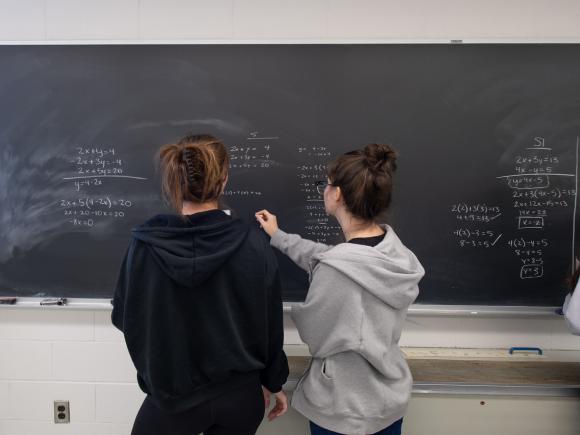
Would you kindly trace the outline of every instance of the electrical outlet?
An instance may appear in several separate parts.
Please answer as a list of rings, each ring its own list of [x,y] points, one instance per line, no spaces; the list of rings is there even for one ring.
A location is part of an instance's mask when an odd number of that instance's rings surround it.
[[[54,401],[54,419],[55,423],[59,424],[64,423],[70,423],[70,408],[69,401]]]

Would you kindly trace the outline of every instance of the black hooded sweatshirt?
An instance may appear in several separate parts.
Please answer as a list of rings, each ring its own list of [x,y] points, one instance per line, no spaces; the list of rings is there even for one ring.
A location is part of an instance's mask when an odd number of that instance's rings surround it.
[[[122,265],[115,294],[112,321],[124,334],[127,346],[136,369],[140,387],[160,408],[169,412],[181,412],[251,381],[259,382],[274,393],[280,391],[288,376],[288,364],[283,348],[283,329],[281,288],[276,258],[264,234],[240,220],[232,218],[218,209],[187,216],[159,215],[133,230],[133,237]]]

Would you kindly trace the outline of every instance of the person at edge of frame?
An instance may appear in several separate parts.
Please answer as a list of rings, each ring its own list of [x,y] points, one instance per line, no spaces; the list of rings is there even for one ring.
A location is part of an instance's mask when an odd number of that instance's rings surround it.
[[[563,305],[562,312],[566,320],[570,332],[575,335],[580,335],[580,291],[579,287],[580,267],[580,260],[576,257],[575,263],[576,269],[568,281],[570,292],[566,297]]]

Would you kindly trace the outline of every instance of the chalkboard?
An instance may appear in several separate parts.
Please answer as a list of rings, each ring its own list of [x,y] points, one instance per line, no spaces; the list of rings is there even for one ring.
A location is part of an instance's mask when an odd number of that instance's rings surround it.
[[[580,125],[580,45],[453,45],[419,44],[415,45],[183,45],[1,46],[0,56],[0,295],[111,298],[119,266],[130,236],[130,228],[164,210],[153,156],[159,147],[188,133],[212,133],[224,140],[232,155],[230,178],[224,201],[240,217],[251,219],[256,210],[266,207],[276,214],[283,229],[332,244],[342,241],[336,221],[326,216],[313,182],[324,178],[324,166],[332,157],[371,142],[391,143],[400,153],[394,204],[388,219],[406,245],[416,253],[428,272],[421,284],[420,303],[449,304],[559,306],[565,292],[563,283],[572,266],[576,218],[576,195]],[[285,301],[303,300],[307,290],[307,276],[280,255]]]

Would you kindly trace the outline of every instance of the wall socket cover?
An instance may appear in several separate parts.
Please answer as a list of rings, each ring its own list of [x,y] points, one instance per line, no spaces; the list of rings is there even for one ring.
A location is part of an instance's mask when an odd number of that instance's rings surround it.
[[[55,423],[59,424],[64,423],[70,423],[70,408],[69,401],[54,401],[54,419]]]

